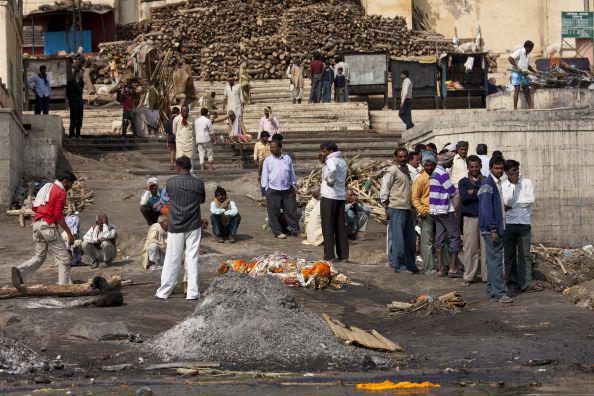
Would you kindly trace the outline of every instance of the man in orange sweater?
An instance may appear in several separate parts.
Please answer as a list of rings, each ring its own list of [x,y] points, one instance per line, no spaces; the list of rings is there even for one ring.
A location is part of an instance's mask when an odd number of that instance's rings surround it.
[[[430,274],[435,272],[432,248],[433,242],[434,219],[430,213],[429,206],[430,182],[430,177],[436,166],[436,159],[434,154],[429,151],[422,151],[422,164],[424,171],[420,173],[413,183],[411,201],[416,211],[421,229],[421,234],[420,247],[423,260],[425,273]]]

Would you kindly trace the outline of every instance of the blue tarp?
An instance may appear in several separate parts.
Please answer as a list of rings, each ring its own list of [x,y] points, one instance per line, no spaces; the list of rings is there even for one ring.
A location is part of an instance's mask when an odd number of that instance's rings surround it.
[[[44,55],[55,55],[60,51],[73,52],[77,51],[78,47],[82,46],[85,53],[92,52],[92,38],[91,31],[87,30],[84,30],[81,37],[80,31],[76,33],[77,42],[75,45],[73,31],[45,32],[44,35]]]

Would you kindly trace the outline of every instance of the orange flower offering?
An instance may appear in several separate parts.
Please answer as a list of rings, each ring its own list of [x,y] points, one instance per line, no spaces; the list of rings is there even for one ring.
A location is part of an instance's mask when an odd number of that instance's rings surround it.
[[[441,386],[438,384],[434,384],[428,381],[419,383],[409,382],[401,382],[395,383],[391,381],[385,381],[378,383],[367,383],[357,384],[357,389],[374,391],[379,390],[405,389],[413,389],[434,388],[438,388]]]

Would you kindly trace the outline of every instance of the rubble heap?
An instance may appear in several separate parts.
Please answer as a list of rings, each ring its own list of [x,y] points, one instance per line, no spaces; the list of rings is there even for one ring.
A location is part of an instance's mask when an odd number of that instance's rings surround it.
[[[231,369],[288,370],[292,371],[321,370],[332,368],[359,369],[365,364],[385,360],[371,352],[342,344],[338,341],[323,320],[306,309],[300,307],[282,284],[271,276],[255,278],[235,273],[229,273],[224,276],[215,278],[192,314],[181,323],[159,335],[147,343],[147,348],[166,361],[178,360],[185,361],[218,362]]]
[[[425,55],[442,51],[449,48],[447,41],[415,36],[407,28],[405,19],[401,17],[387,18],[366,15],[360,2],[355,0],[337,1],[297,0],[293,1],[269,0],[247,2],[239,0],[191,0],[191,1],[152,7],[149,32],[146,25],[136,28],[127,25],[125,38],[130,38],[129,32],[145,32],[135,39],[139,41],[149,39],[164,52],[170,49],[174,50],[190,64],[194,75],[206,80],[222,80],[231,72],[236,72],[244,61],[252,78],[262,79],[281,78],[292,58],[300,58],[306,66],[316,51],[327,57],[332,57],[348,51],[385,51],[394,56]],[[119,54],[111,51],[111,47],[104,46],[102,50],[111,56]]]
[[[50,367],[49,362],[43,359],[27,347],[16,340],[0,334],[0,371],[5,371],[11,374],[24,374],[30,372],[47,371]]]

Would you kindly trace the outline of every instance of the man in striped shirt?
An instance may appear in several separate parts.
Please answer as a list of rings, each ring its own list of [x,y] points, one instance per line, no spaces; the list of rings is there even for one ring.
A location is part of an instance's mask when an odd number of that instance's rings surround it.
[[[447,152],[438,156],[438,164],[431,176],[430,183],[430,193],[429,198],[430,212],[434,217],[436,224],[436,239],[435,243],[439,266],[439,276],[461,277],[457,267],[458,254],[460,250],[461,242],[459,227],[451,197],[456,193],[456,189],[452,183],[446,168],[451,168],[455,152]],[[446,242],[446,236],[449,241],[449,247],[450,259],[449,272],[446,272],[446,266],[444,265],[442,252]]]

